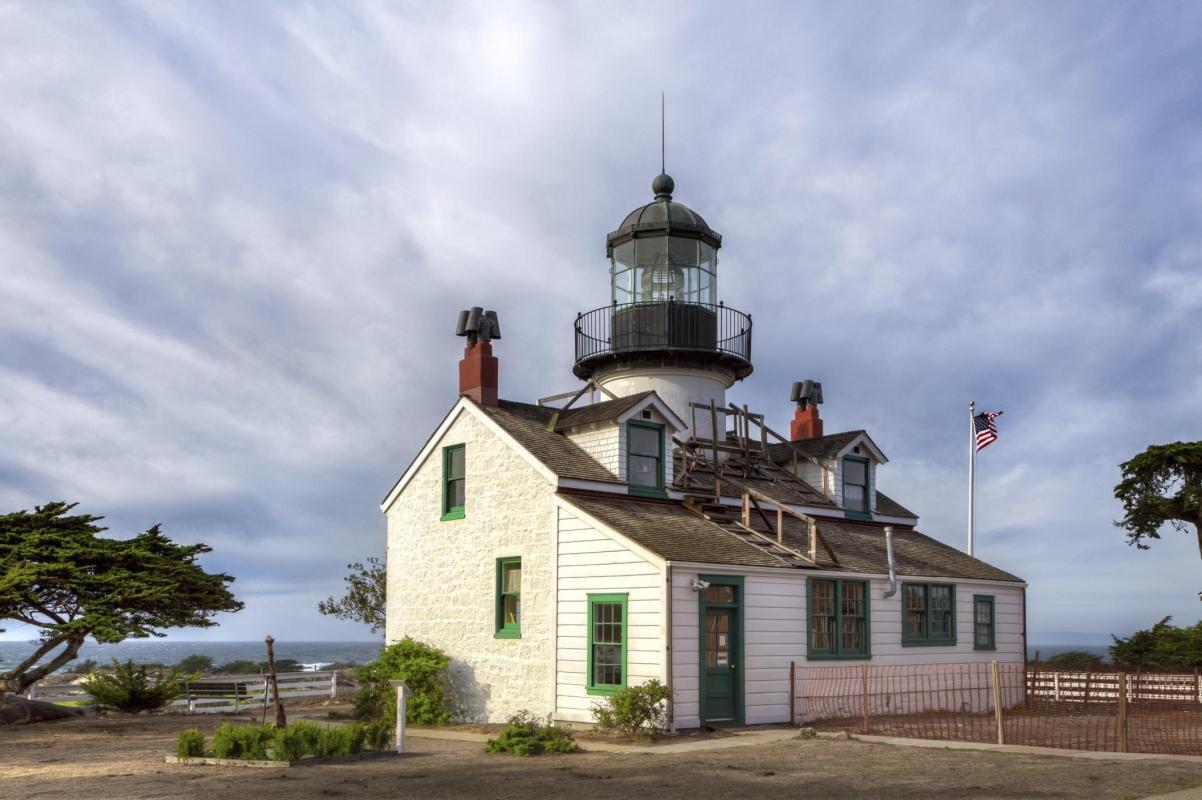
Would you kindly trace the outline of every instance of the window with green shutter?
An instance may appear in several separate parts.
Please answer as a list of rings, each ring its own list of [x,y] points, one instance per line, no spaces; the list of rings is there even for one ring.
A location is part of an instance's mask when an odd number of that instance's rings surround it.
[[[902,588],[903,617],[902,644],[909,646],[934,645],[954,645],[956,640],[954,585],[905,583]]]
[[[497,559],[496,600],[496,630],[495,634],[497,638],[520,638],[521,606],[521,557]]]
[[[808,582],[808,659],[862,658],[870,656],[869,596],[867,582],[811,578]]]
[[[603,695],[610,694],[627,685],[627,594],[594,594],[588,596],[587,686],[586,691],[590,694]]]
[[[455,445],[443,448],[443,485],[442,520],[464,519],[465,497],[465,445]]]
[[[996,645],[994,601],[994,596],[974,595],[973,613],[974,627],[974,650],[994,650]]]

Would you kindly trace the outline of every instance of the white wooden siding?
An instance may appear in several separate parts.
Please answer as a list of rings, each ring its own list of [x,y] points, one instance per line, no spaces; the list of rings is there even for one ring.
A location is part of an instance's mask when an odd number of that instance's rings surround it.
[[[886,579],[871,579],[870,584],[870,627],[872,664],[942,664],[992,660],[1023,663],[1022,587],[963,580],[917,579],[913,582],[955,583],[957,643],[951,646],[901,646],[902,595],[900,578],[898,594],[889,599],[882,597],[888,584]],[[834,666],[862,661],[824,660],[806,661],[806,577],[850,578],[842,575],[808,575],[802,572],[782,570],[780,574],[745,574],[743,606],[744,632],[744,711],[746,724],[780,723],[789,721],[789,665],[795,661],[800,670],[808,666]],[[699,726],[699,596],[688,587],[699,572],[673,569],[673,669],[675,725],[682,729]],[[973,596],[979,594],[994,597],[996,650],[980,652],[973,647],[972,610]],[[735,569],[714,567],[705,573],[741,574]]]
[[[562,505],[558,510],[558,546],[557,595],[558,609],[556,719],[577,722],[593,722],[592,706],[602,698],[587,694],[587,595],[592,594],[627,594],[627,685],[637,685],[654,678],[664,680],[663,569],[593,526]]]

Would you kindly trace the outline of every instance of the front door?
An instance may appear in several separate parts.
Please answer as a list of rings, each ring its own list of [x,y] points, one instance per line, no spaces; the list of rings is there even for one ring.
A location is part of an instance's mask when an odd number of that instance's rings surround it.
[[[704,719],[708,722],[734,721],[736,712],[736,685],[737,661],[735,657],[734,626],[733,608],[707,608],[705,615],[704,667],[705,675]]]
[[[700,592],[701,639],[700,644],[701,675],[700,700],[701,724],[742,724],[742,630],[740,608],[743,580],[736,576],[700,576],[710,584]]]

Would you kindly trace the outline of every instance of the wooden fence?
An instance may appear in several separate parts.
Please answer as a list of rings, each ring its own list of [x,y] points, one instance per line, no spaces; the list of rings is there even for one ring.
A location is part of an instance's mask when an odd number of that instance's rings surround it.
[[[256,709],[271,701],[267,685],[267,676],[259,674],[211,676],[184,684],[182,696],[172,703],[172,707],[183,707],[188,713],[215,713]],[[338,685],[338,676],[336,671],[283,673],[277,674],[281,701],[305,697],[336,697]],[[81,686],[73,685],[30,686],[27,698],[54,703],[91,703],[91,698]]]
[[[1051,700],[1058,703],[1078,703],[1087,704],[1100,700],[1116,701],[1121,672],[1079,672],[1051,671],[1029,668],[1027,672],[1027,684],[1029,697]],[[1174,673],[1126,673],[1127,700],[1131,702],[1146,702],[1157,701],[1193,703],[1202,705],[1202,683],[1197,674]]]

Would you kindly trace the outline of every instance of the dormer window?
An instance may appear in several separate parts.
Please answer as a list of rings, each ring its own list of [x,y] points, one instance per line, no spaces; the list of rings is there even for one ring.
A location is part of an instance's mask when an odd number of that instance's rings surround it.
[[[848,456],[843,459],[843,504],[846,515],[851,518],[870,519],[871,515],[869,459],[853,456]]]
[[[664,425],[634,420],[627,422],[627,479],[630,493],[657,496],[664,496]]]

